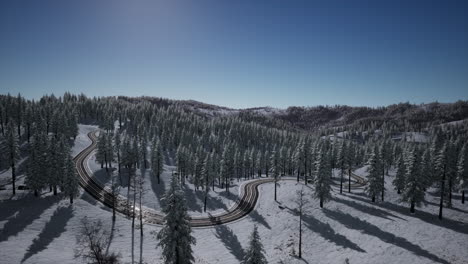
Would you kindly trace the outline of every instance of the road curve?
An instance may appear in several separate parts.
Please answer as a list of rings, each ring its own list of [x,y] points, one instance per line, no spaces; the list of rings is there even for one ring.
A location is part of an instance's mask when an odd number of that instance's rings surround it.
[[[88,135],[92,142],[90,146],[87,147],[76,156],[74,160],[79,180],[80,186],[96,199],[111,209],[114,205],[115,198],[116,211],[127,216],[132,216],[131,204],[127,204],[127,198],[119,195],[114,196],[111,190],[92,178],[93,172],[87,167],[87,161],[97,146],[97,142],[96,131],[91,131]],[[265,183],[273,182],[272,178],[263,178],[254,180],[242,185],[241,198],[226,212],[206,217],[192,217],[190,223],[192,227],[205,227],[228,223],[239,219],[247,215],[254,209],[259,195],[258,186]],[[153,209],[143,207],[143,218],[146,223],[159,225],[163,224],[163,214]],[[361,182],[362,178],[352,175],[359,186],[352,185],[352,188],[361,187],[364,183]]]

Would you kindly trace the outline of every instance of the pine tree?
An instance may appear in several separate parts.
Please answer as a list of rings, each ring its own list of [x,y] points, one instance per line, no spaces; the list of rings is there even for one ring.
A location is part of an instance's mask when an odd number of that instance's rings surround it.
[[[372,152],[370,158],[368,162],[369,167],[368,168],[368,185],[367,185],[365,190],[370,197],[372,198],[372,202],[375,202],[376,195],[377,195],[382,192],[382,188],[383,189],[381,176],[382,166],[380,162],[379,151],[377,147],[375,147]]]
[[[402,194],[402,200],[410,203],[411,207],[410,209],[411,213],[415,213],[415,205],[419,207],[425,196],[424,189],[426,184],[422,178],[421,171],[421,155],[417,148],[408,153],[405,168],[406,166],[405,183],[405,187]]]
[[[380,155],[381,175],[381,182],[382,180],[381,187],[381,200],[384,201],[385,187],[385,175],[388,170],[390,153],[387,142],[385,139],[380,147],[380,152],[379,157]]]
[[[314,179],[315,189],[314,196],[320,199],[320,207],[323,208],[323,204],[328,201],[331,197],[331,179],[332,171],[329,159],[326,152],[325,147],[324,149],[323,145],[317,153],[317,158],[315,164],[316,169],[315,172],[315,181]]]
[[[112,168],[112,163],[115,159],[113,147],[113,143],[112,141],[113,137],[112,133],[107,133],[105,142],[106,142],[105,152],[106,166],[108,163],[108,167]],[[107,169],[107,166],[106,167]]]
[[[346,160],[347,154],[346,148],[346,144],[343,139],[341,143],[339,146],[339,148],[337,154],[337,163],[338,167],[340,170],[340,193],[344,192],[343,191],[343,177],[344,171],[346,167],[347,159]]]
[[[64,180],[62,188],[64,195],[69,197],[70,199],[70,204],[73,204],[73,198],[78,196],[79,192],[79,182],[78,178],[73,161],[72,157],[69,155],[67,155],[65,163],[64,176]]]
[[[228,144],[228,145],[224,150],[222,155],[221,166],[221,176],[223,180],[225,183],[226,192],[230,193],[229,192],[229,184],[231,180],[234,176],[235,171],[234,164],[234,150],[232,144]]]
[[[351,193],[351,178],[352,170],[354,166],[356,158],[355,157],[355,146],[351,143],[350,142],[347,146],[346,157],[346,164],[348,171],[348,193]]]
[[[450,146],[449,150],[451,150],[446,153],[448,154],[446,169],[446,175],[448,183],[447,190],[448,194],[447,201],[447,207],[451,208],[452,206],[452,193],[457,176],[457,162],[459,157],[458,156],[458,145],[459,145],[456,141],[450,140],[449,142]]]
[[[465,192],[468,188],[468,143],[465,143],[461,149],[458,161],[458,167],[457,165],[458,170],[457,173],[459,185],[459,189],[461,190],[462,194],[462,202],[464,205],[465,199]]]
[[[397,169],[395,178],[392,182],[399,195],[401,192],[405,187],[405,180],[406,170],[405,161],[403,155],[399,157],[397,163]]]
[[[297,191],[297,198],[296,202],[298,214],[299,216],[299,240],[298,257],[302,259],[302,218],[308,204],[308,200],[305,197],[304,187],[300,189],[302,190]]]
[[[255,225],[250,237],[249,246],[244,257],[243,264],[267,264],[266,257],[265,259],[263,246],[260,239],[257,226]]]
[[[190,217],[187,212],[187,208],[184,195],[180,188],[178,179],[173,175],[171,184],[164,197],[163,213],[165,213],[164,220],[164,224],[161,230],[158,232],[156,237],[159,241],[158,246],[162,247],[162,255],[165,263],[176,264],[192,263],[194,260],[193,254],[191,246],[197,242],[191,234]]]
[[[212,168],[213,157],[213,153],[206,155],[205,161],[204,161],[201,173],[203,180],[204,188],[204,212],[206,212],[207,202],[208,193],[210,188],[210,184],[212,180],[213,175]]]
[[[434,180],[432,165],[432,161],[431,152],[430,148],[427,148],[424,152],[421,163],[421,179],[424,183],[425,189],[429,188],[433,184]]]
[[[153,173],[157,178],[158,185],[160,182],[160,177],[163,172],[164,167],[163,166],[163,154],[161,146],[160,141],[154,138],[151,150],[151,165]]]
[[[196,154],[194,165],[194,173],[193,182],[196,189],[198,190],[200,186],[203,186],[203,176],[202,171],[205,166],[205,158],[204,154],[200,151],[199,150]]]
[[[122,144],[121,140],[120,129],[116,131],[116,132],[114,135],[114,141],[113,150],[117,158],[118,172],[120,175],[121,169],[121,148]]]
[[[447,170],[447,161],[451,155],[450,156],[451,148],[450,142],[447,141],[437,154],[436,158],[435,159],[435,173],[439,176],[440,180],[440,196],[439,215],[439,219],[442,220],[443,214],[443,206],[445,187],[446,178]]]
[[[31,134],[31,130],[34,120],[34,113],[31,105],[29,103],[26,108],[24,116],[24,120],[26,127],[27,142],[30,143]]]
[[[97,143],[96,161],[97,161],[101,164],[101,168],[104,168],[104,163],[106,163],[106,168],[107,166],[106,158],[107,152],[107,147],[106,136],[104,132],[105,131],[101,131],[98,138]]]
[[[35,196],[38,196],[39,192],[42,188],[46,187],[48,180],[48,162],[47,137],[44,129],[42,120],[39,120],[38,124],[35,125],[33,139],[30,145],[29,157],[27,162],[26,177],[25,183],[30,189],[34,191]]]
[[[47,159],[48,169],[49,170],[48,175],[48,184],[53,190],[54,195],[57,195],[57,187],[62,186],[63,180],[63,172],[64,172],[66,156],[69,152],[69,148],[67,144],[63,135],[56,139],[52,138],[49,140],[48,155]]]
[[[270,158],[270,168],[271,174],[274,179],[274,200],[277,201],[277,188],[279,185],[278,181],[280,180],[280,170],[281,172],[280,163],[280,159],[279,154],[277,151],[273,151]]]
[[[139,144],[139,160],[141,160],[143,164],[142,164],[145,169],[147,168],[147,142],[146,133],[143,133],[145,134],[141,136]]]
[[[4,151],[6,153],[8,164],[11,169],[12,181],[12,185],[13,195],[17,194],[16,193],[16,164],[20,157],[20,152],[18,136],[15,132],[15,128],[13,123],[9,121],[6,136]]]

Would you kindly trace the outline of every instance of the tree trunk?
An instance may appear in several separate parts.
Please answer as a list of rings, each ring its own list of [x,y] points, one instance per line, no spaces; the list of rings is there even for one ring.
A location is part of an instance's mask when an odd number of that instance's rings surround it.
[[[323,197],[320,197],[320,208],[323,208]]]
[[[341,169],[340,178],[340,194],[342,194],[343,190],[343,169]]]
[[[274,194],[274,200],[277,201],[277,182],[275,179],[274,185],[275,183]]]
[[[34,196],[37,197],[38,197],[38,190],[34,190]]]
[[[297,182],[299,182],[300,178],[299,180],[300,176],[300,171],[298,168],[297,173]]]
[[[373,195],[372,198],[372,202],[375,202],[375,195]]]
[[[208,192],[207,191],[207,187],[206,187],[204,199],[204,212],[206,212],[207,202],[207,196]]]
[[[401,190],[399,189],[397,189],[397,193],[400,194],[401,194]]]
[[[444,191],[445,185],[445,175],[446,165],[444,164],[443,176],[442,177],[441,183],[440,200],[439,215],[439,219],[442,220],[443,208]]]
[[[119,174],[121,169],[120,159],[120,155],[118,150],[117,155],[118,169]]]
[[[449,194],[448,207],[451,208],[452,206],[452,177],[449,177],[449,192],[448,196]]]
[[[410,212],[413,213],[415,213],[415,202],[413,201],[412,200],[411,205]]]
[[[136,184],[134,181],[134,186],[135,186],[133,195],[134,196],[133,199],[132,218],[132,231],[134,230],[135,222],[135,214],[136,198]]]
[[[17,194],[16,193],[16,186],[15,181],[16,183],[16,177],[15,164],[13,163],[11,164],[12,172],[12,183],[13,195]]]
[[[348,192],[351,193],[351,169],[349,169],[348,174],[349,175],[348,180]]]
[[[142,239],[143,236],[143,228],[142,211],[142,191],[140,188],[139,193],[140,191],[139,198],[139,212],[140,228],[140,235]]]
[[[70,195],[70,204],[73,204],[73,195]]]
[[[27,142],[30,143],[30,125],[28,122],[27,127]]]
[[[382,187],[381,200],[384,201],[385,184],[385,166],[381,166],[383,167],[382,170],[383,168],[382,175]]]
[[[299,226],[299,250],[298,254],[299,258],[302,258],[302,211],[300,211]]]
[[[466,203],[465,202],[465,192],[463,189],[462,194],[462,204]]]
[[[53,188],[53,194],[56,195],[57,195],[57,185],[54,185]]]

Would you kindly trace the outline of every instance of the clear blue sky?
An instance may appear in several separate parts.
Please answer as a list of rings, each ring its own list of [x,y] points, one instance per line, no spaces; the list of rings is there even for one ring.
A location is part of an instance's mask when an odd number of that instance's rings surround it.
[[[70,1],[42,1],[2,0],[0,4],[0,94],[19,92],[30,98],[37,98],[46,93],[60,95],[67,91],[95,96],[116,95],[138,96],[143,95],[180,99],[190,99],[237,108],[261,106],[286,107],[292,105],[340,104],[377,106],[406,101],[417,103],[434,101],[449,102],[468,99],[468,1],[396,1],[370,0],[286,1],[282,0],[246,1],[201,0],[197,1],[161,1],[157,0],[121,1],[90,0]]]

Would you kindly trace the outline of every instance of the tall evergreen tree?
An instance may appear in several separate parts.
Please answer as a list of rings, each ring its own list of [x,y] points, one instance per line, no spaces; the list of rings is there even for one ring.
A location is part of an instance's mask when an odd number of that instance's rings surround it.
[[[445,186],[446,180],[448,159],[450,159],[451,153],[451,145],[449,141],[447,141],[440,150],[437,154],[435,161],[435,170],[440,179],[440,196],[439,215],[439,219],[442,220],[443,214],[443,206],[445,190]]]
[[[457,173],[459,185],[459,189],[461,190],[462,194],[462,202],[464,205],[465,199],[465,192],[468,188],[468,143],[465,143],[462,148],[459,155],[458,164],[458,169]]]
[[[191,234],[190,217],[187,212],[187,207],[185,197],[181,189],[177,178],[173,175],[171,184],[164,197],[163,213],[165,213],[164,220],[164,224],[161,230],[158,232],[156,237],[159,241],[158,246],[162,247],[162,255],[165,263],[170,264],[178,264],[191,263],[194,261],[193,252],[191,246],[197,242]]]
[[[323,204],[328,201],[331,197],[331,177],[332,171],[329,159],[328,158],[327,153],[323,145],[317,153],[316,165],[315,178],[314,180],[315,188],[314,196],[320,200],[320,207],[323,208]]]
[[[338,167],[340,170],[340,193],[344,192],[343,191],[343,176],[347,161],[346,158],[347,157],[346,144],[344,140],[343,139],[340,145],[337,153],[337,163]]]
[[[277,151],[273,151],[271,154],[270,161],[270,168],[271,174],[274,179],[274,200],[277,201],[277,188],[279,185],[280,175],[281,171],[280,164],[280,157],[278,152]]]
[[[105,135],[104,131],[100,131],[99,136],[97,141],[97,145],[96,160],[97,161],[101,164],[101,168],[104,168],[104,164],[106,163],[106,169],[107,167],[107,161],[106,157],[107,153],[107,146],[106,133]]]
[[[267,264],[266,257],[265,259],[264,252],[263,245],[262,245],[257,226],[255,225],[250,237],[249,246],[244,257],[243,264]]]
[[[79,192],[79,182],[77,174],[75,169],[75,165],[71,156],[68,154],[65,161],[64,175],[63,177],[64,179],[62,189],[64,193],[64,195],[69,197],[70,199],[70,204],[73,204],[73,198],[78,196]]]
[[[377,147],[375,147],[371,153],[370,160],[369,158],[368,165],[369,165],[368,170],[368,184],[365,189],[366,193],[372,198],[372,202],[375,202],[376,195],[377,195],[382,192],[382,175],[381,170],[382,172],[382,166],[380,162],[379,151]]]
[[[348,192],[351,193],[351,178],[352,172],[355,162],[356,158],[355,157],[355,144],[354,146],[351,142],[347,145],[346,158],[346,164],[348,171]]]
[[[20,157],[20,152],[18,135],[16,133],[15,128],[13,122],[9,122],[8,125],[7,133],[6,134],[5,147],[4,147],[8,162],[8,164],[11,169],[12,183],[12,187],[13,195],[17,194],[16,193],[16,164]]]
[[[153,173],[157,178],[158,185],[160,182],[160,177],[163,172],[164,168],[163,163],[163,159],[164,159],[161,145],[159,140],[155,138],[152,145],[151,152],[151,165]]]
[[[397,165],[397,169],[395,178],[392,182],[399,195],[401,192],[405,187],[405,182],[406,170],[405,161],[403,155],[402,155],[398,158]]]
[[[421,163],[421,179],[424,183],[424,187],[425,189],[430,188],[434,181],[432,159],[431,152],[430,148],[426,148],[422,156]]]
[[[421,154],[418,149],[413,149],[408,153],[407,158],[405,165],[406,169],[405,180],[405,187],[402,194],[402,200],[410,203],[411,207],[410,209],[411,213],[415,213],[415,205],[419,206],[424,199],[425,193],[424,191],[426,183],[423,179],[421,172]]]

